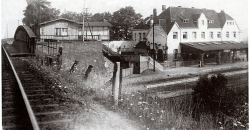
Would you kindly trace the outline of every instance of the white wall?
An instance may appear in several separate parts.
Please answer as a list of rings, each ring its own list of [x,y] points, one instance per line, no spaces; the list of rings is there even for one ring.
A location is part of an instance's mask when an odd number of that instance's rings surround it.
[[[154,39],[154,43],[157,43],[158,49],[163,49],[163,46],[168,46],[167,41],[167,36],[165,32],[161,27],[162,26],[155,26],[154,29],[154,35],[155,33]],[[152,45],[151,43],[153,43],[153,33],[153,29],[151,29],[148,34],[147,37],[146,35],[148,41],[146,42],[150,42],[150,48],[151,49],[153,49],[153,44]],[[164,53],[166,52],[164,51],[163,51]],[[158,46],[159,45],[161,46]]]
[[[167,40],[168,50],[168,54],[173,54],[173,50],[176,49],[178,49],[178,53],[180,53],[180,40],[181,36],[179,26],[178,28],[177,24],[174,24],[168,35]],[[173,39],[173,33],[176,32],[177,32],[178,35],[177,39]]]
[[[233,41],[240,42],[240,30],[237,25],[235,21],[233,20],[227,20],[223,27],[222,32],[222,40],[225,41]],[[226,32],[229,32],[229,38],[226,37]],[[236,38],[233,37],[233,32],[236,32]],[[233,25],[227,24],[229,22],[234,23]]]

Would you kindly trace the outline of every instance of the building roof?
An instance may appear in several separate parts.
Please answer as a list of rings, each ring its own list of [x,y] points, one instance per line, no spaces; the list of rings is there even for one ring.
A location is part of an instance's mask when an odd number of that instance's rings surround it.
[[[85,21],[84,26],[90,26],[93,27],[91,26],[96,27],[112,27],[112,24],[109,22],[86,22]],[[82,25],[82,22],[78,22],[79,25]]]
[[[140,41],[133,47],[135,48],[142,49],[146,49],[150,47],[146,45],[146,41]]]
[[[224,25],[226,20],[232,20],[234,19],[223,11],[220,13],[215,12],[214,10],[206,9],[189,8],[179,7],[169,7],[160,14],[157,17],[155,23],[159,23],[159,19],[166,19],[166,24],[168,25],[172,25],[169,23],[173,22],[177,22],[178,26],[181,28],[198,28],[197,24],[197,20],[200,16],[203,13],[208,20],[213,20],[213,23],[208,23],[208,28],[222,28]],[[184,23],[183,21],[184,19],[188,19],[189,20],[188,23]],[[170,30],[168,29],[172,29],[169,27],[167,27],[166,32],[167,34]]]
[[[15,36],[17,32],[19,29],[23,29],[26,31],[24,32],[28,32],[27,33],[30,38],[35,38],[36,37],[34,33],[28,26],[24,25],[19,25],[21,26],[18,26],[17,30],[16,28]]]
[[[107,22],[85,22],[84,25],[86,26],[90,26],[93,27],[91,26],[96,27],[110,27],[113,25],[111,23]],[[82,22],[79,22],[71,20],[64,18],[59,18],[57,19],[56,19],[44,22],[39,24],[40,25],[44,25],[52,22],[59,21],[61,20],[70,22],[75,23],[79,25],[82,25]]]
[[[146,24],[145,24],[143,22],[139,23],[136,27],[135,25],[134,29],[144,29],[148,30],[150,27],[150,25]]]
[[[44,22],[39,24],[39,25],[43,25],[53,22],[61,20],[66,21],[73,22],[74,23],[78,23],[75,21],[64,18],[59,18],[57,19],[56,19]]]
[[[207,51],[224,50],[239,49],[243,49],[248,48],[248,44],[244,43],[240,43],[232,41],[218,41],[214,42],[193,42],[185,43],[181,43],[182,48],[183,46],[184,52],[186,48],[186,52],[188,50],[194,49],[200,51]],[[189,49],[190,48],[192,49]]]

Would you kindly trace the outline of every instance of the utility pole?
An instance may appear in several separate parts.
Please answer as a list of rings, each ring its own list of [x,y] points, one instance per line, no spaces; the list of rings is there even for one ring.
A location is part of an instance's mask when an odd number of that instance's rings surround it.
[[[84,12],[87,12],[85,14],[85,16],[83,12],[83,15],[86,17],[86,26],[88,24],[88,20],[87,22],[89,16],[88,13],[88,9],[90,8],[84,8]],[[85,27],[86,29],[86,40],[87,38],[87,26]]]
[[[153,70],[155,73],[155,49],[154,36],[154,19],[153,21],[153,65],[154,65]]]
[[[85,4],[85,0],[84,0],[83,7],[83,21],[82,32],[83,42],[84,40],[84,10]]]

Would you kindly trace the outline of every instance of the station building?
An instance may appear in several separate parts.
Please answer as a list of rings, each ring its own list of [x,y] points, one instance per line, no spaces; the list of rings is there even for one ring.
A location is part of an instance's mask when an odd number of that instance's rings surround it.
[[[86,40],[102,40],[106,41],[110,40],[110,29],[112,26],[112,24],[108,22],[85,22],[84,25],[84,31],[82,31],[83,25],[83,23],[81,22],[73,21],[68,19],[62,18],[58,18],[60,19],[57,19],[41,23],[40,25],[39,23],[40,31],[40,39],[44,40],[48,39],[65,40],[82,40],[83,38]]]
[[[177,7],[168,7],[167,10],[165,4],[162,7],[162,11],[158,16],[156,8],[153,11],[153,16],[150,20],[154,22],[154,35],[153,32],[153,26],[151,22],[151,27],[148,31],[146,35],[146,40],[144,40],[149,47],[152,53],[156,52],[156,59],[158,62],[179,61],[191,61],[189,60],[199,61],[208,63],[209,62],[217,62],[217,63],[234,61],[239,56],[237,55],[241,52],[245,53],[245,61],[247,58],[248,44],[240,42],[241,31],[235,20],[223,10],[219,14],[213,10],[209,9],[187,8],[179,6]],[[153,37],[154,39],[154,45],[153,42]]]

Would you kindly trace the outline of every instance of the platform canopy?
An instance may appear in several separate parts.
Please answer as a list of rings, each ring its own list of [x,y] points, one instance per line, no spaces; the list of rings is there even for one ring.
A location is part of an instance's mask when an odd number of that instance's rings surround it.
[[[201,51],[199,52],[204,51],[202,52],[211,51],[215,51],[232,50],[236,50],[247,49],[248,47],[248,43],[246,43],[240,42],[242,43],[231,41],[212,41],[210,42],[192,42],[182,43],[180,44],[182,49],[182,52]]]

